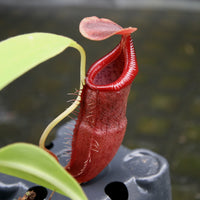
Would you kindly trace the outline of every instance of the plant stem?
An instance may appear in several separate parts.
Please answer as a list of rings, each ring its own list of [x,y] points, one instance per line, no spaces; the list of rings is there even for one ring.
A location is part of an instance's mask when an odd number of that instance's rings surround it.
[[[80,65],[80,87],[78,95],[76,99],[73,104],[69,107],[52,121],[46,128],[42,134],[40,138],[39,145],[42,149],[45,149],[45,142],[50,132],[55,126],[72,112],[76,109],[80,102],[81,98],[81,94],[83,86],[85,83],[85,77],[86,55],[84,50],[80,45],[75,42],[73,44],[72,42],[70,46],[76,48],[80,53],[81,58]]]

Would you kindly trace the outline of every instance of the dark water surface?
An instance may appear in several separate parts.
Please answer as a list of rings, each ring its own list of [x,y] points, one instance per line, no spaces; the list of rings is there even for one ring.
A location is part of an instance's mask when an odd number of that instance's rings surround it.
[[[49,8],[43,7],[8,7],[0,6],[0,40],[23,33],[36,32],[49,32],[64,35],[72,38],[84,47],[87,53],[87,62],[88,66],[112,49],[119,42],[119,37],[114,37],[102,42],[93,42],[83,38],[78,32],[78,24],[83,17],[95,15],[112,19],[124,27],[131,26],[138,26],[138,31],[133,35],[139,66],[139,73],[133,84],[129,98],[127,114],[128,122],[127,132],[123,144],[130,148],[148,148],[160,154],[168,159],[170,166],[174,200],[200,200],[200,91],[200,64],[199,60],[200,50],[200,11],[149,9],[114,9],[78,7],[53,7]],[[28,142],[37,144],[41,133],[48,123],[61,112],[71,104],[66,102],[74,97],[66,95],[79,87],[79,55],[75,50],[69,49],[62,54],[50,60],[26,74],[0,92],[0,146],[20,141]]]

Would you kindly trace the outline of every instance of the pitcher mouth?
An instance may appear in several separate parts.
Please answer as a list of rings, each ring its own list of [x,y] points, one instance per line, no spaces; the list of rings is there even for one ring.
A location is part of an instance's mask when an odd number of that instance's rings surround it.
[[[90,68],[87,74],[86,83],[91,89],[95,90],[99,90],[116,91],[121,89],[126,86],[131,84],[136,75],[138,71],[137,64],[134,47],[130,36],[122,36],[122,38],[120,44],[115,47],[112,51],[105,56],[94,63]]]

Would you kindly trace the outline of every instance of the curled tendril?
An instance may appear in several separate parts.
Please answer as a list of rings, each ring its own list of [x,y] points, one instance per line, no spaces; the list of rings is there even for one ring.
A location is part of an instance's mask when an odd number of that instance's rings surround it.
[[[39,145],[42,149],[45,149],[45,142],[52,129],[61,121],[65,118],[72,112],[76,109],[80,102],[81,98],[81,94],[83,86],[85,83],[85,73],[86,59],[86,55],[84,50],[80,45],[75,42],[73,44],[72,42],[70,46],[76,49],[80,52],[81,59],[80,64],[80,87],[78,95],[76,99],[72,105],[70,106],[53,120],[46,128],[42,134],[40,138]]]

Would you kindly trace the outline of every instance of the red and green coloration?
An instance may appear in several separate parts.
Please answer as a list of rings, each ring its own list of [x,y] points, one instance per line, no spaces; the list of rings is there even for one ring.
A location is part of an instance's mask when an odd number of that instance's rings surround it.
[[[112,51],[94,63],[90,68],[87,74],[85,82],[81,94],[80,110],[73,133],[71,158],[65,169],[80,183],[87,182],[96,176],[105,168],[115,155],[122,142],[125,132],[127,123],[126,114],[127,100],[131,85],[138,71],[135,53],[133,43],[130,34],[138,29],[130,27],[124,29],[117,24],[107,19],[94,17],[83,18],[80,24],[80,32],[87,38],[93,40],[103,40],[113,35],[117,34],[121,35],[121,42]]]

